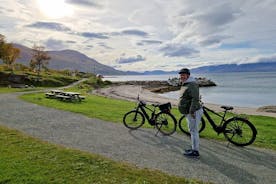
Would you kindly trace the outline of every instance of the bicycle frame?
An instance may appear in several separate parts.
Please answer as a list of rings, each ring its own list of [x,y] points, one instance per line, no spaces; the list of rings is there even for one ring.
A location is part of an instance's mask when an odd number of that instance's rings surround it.
[[[142,113],[145,117],[147,120],[149,124],[153,125],[156,123],[151,120],[155,117],[153,116],[156,115],[155,112],[156,107],[155,106],[153,110],[147,107],[146,104],[142,103],[144,102],[139,101],[139,103],[137,107],[136,108],[137,111],[139,111],[139,109],[140,109]],[[145,109],[149,109],[147,110],[151,111],[152,115],[151,113],[151,117],[149,117],[149,116]]]
[[[213,128],[218,134],[222,133],[224,129],[223,126],[222,126],[225,121],[226,121],[225,118],[227,111],[228,110],[225,110],[223,115],[221,115],[214,111],[204,106],[203,107],[203,111],[204,115],[207,119]],[[220,123],[221,124],[217,125],[216,124],[212,118],[210,116],[207,111],[211,112],[213,114],[222,118]]]

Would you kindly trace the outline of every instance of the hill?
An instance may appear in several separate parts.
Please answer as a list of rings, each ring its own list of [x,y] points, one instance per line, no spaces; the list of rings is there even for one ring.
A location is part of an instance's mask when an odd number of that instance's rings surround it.
[[[90,58],[83,54],[77,51],[73,50],[62,50],[60,51],[47,51],[51,59],[49,62],[49,68],[61,70],[62,69],[76,70],[84,72],[91,72],[96,74],[111,75],[119,75],[132,74],[130,73],[117,70],[109,66],[100,63],[94,59]],[[13,45],[21,50],[20,58],[15,62],[20,63],[27,65],[29,65],[29,62],[32,56],[31,55],[32,50],[29,48],[25,46],[17,44]]]
[[[193,72],[200,73],[212,73],[231,72],[275,72],[276,70],[276,61],[274,62],[262,62],[256,63],[238,64],[227,64],[210,66],[206,66],[193,69],[192,70]]]

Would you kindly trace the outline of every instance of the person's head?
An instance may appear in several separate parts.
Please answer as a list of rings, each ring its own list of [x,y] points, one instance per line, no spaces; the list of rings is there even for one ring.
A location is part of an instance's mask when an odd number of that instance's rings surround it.
[[[190,70],[186,68],[183,68],[179,71],[180,77],[181,82],[184,82],[189,78],[190,74]]]

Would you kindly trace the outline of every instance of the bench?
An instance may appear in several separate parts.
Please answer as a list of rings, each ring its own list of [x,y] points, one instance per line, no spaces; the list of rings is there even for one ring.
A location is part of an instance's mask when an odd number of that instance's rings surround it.
[[[80,96],[79,97],[81,100],[85,100],[86,97],[84,96]]]
[[[51,93],[45,93],[46,98],[55,98],[55,94]]]
[[[71,100],[73,99],[69,96],[61,95],[55,95],[56,98],[60,100]]]
[[[72,102],[77,101],[81,102],[83,100],[87,97],[83,96],[80,96],[80,93],[76,92],[66,92],[59,90],[52,90],[49,92],[45,93],[46,98],[53,98],[61,100],[67,100]]]

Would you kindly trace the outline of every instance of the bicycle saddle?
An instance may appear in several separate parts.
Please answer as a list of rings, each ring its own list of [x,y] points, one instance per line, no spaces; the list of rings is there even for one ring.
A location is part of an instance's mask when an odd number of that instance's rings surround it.
[[[226,110],[231,110],[235,109],[231,106],[222,106],[220,107]]]

